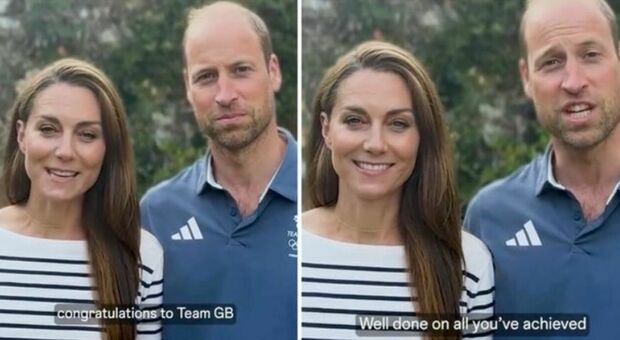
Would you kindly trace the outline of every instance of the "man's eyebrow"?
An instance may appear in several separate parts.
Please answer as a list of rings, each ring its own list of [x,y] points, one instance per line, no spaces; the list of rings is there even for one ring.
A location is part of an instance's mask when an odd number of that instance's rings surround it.
[[[238,59],[232,60],[230,63],[230,65],[247,64],[254,64],[255,62],[254,60],[247,58],[240,58]]]
[[[551,55],[560,54],[560,51],[558,51],[558,47],[557,45],[553,45],[548,47],[541,53],[537,56],[534,59],[534,64],[536,65],[541,60],[546,58],[550,56]],[[585,41],[584,41],[577,44],[578,49],[582,49],[592,47],[599,47],[603,45],[599,42],[600,41],[590,39]]]
[[[599,42],[595,40],[588,40],[578,44],[578,48],[598,47],[602,46],[603,45]]]
[[[256,63],[255,61],[246,59],[238,59],[240,60],[235,60],[233,61],[229,64],[227,66],[228,69],[233,69],[240,66],[246,66],[255,67]]]
[[[216,70],[214,67],[210,66],[201,66],[201,67],[194,69],[190,70],[190,72],[191,78],[193,82],[196,81],[199,76],[207,72],[217,71]]]
[[[539,62],[544,59],[552,55],[556,55],[560,53],[560,52],[557,45],[553,45],[544,49],[543,51],[533,58],[534,65],[538,65]]]

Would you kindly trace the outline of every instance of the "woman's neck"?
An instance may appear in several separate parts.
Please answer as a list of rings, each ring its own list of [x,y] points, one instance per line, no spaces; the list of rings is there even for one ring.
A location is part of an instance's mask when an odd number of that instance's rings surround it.
[[[332,217],[333,233],[332,237],[343,241],[367,244],[396,245],[402,244],[398,228],[398,217],[400,201],[398,195],[389,199],[372,201],[349,197],[347,198],[339,197],[338,202],[330,211]]]
[[[82,205],[81,200],[66,202],[59,202],[42,199],[32,195],[24,205],[16,206],[17,228],[19,233],[30,236],[44,238],[77,240],[85,238],[84,231],[82,227]]]

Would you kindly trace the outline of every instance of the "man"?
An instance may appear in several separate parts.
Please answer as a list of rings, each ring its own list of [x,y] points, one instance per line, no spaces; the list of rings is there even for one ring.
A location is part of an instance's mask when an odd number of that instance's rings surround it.
[[[496,313],[583,313],[589,316],[589,339],[619,339],[620,333],[617,322],[620,311],[620,294],[618,288],[620,280],[620,200],[617,193],[620,176],[620,132],[617,127],[620,116],[620,69],[616,17],[605,0],[530,0],[521,21],[522,56],[519,66],[524,91],[534,104],[539,122],[552,136],[547,151],[508,177],[493,183],[481,190],[471,202],[465,218],[465,226],[489,246],[494,256],[496,271]]]
[[[281,87],[281,75],[277,57],[273,54],[268,30],[261,18],[242,6],[228,2],[217,2],[190,12],[184,37],[185,77],[186,94],[198,123],[208,140],[209,149],[206,155],[174,177],[150,189],[141,202],[142,223],[155,234],[165,248],[164,304],[235,304],[235,324],[165,325],[163,335],[170,339],[296,339],[296,280],[297,144],[291,135],[276,126],[274,93]]]

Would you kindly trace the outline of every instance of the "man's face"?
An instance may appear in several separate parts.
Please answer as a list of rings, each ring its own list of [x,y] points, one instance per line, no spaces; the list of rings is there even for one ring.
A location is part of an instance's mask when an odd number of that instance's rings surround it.
[[[280,88],[281,78],[277,58],[273,55],[266,61],[257,35],[246,18],[238,12],[228,13],[213,12],[208,14],[208,21],[199,18],[192,23],[187,33],[185,48],[186,61],[185,80],[187,97],[193,108],[196,119],[201,129],[213,143],[230,150],[240,150],[251,144],[270,124],[274,124],[274,93]]]
[[[620,65],[609,25],[595,1],[571,0],[546,0],[534,3],[528,14],[525,26],[525,40],[528,52],[527,60],[520,60],[520,71],[525,93],[533,100],[540,124],[552,134],[554,141],[576,149],[589,149],[601,143],[613,132],[620,118],[620,105],[618,97],[620,90]]]

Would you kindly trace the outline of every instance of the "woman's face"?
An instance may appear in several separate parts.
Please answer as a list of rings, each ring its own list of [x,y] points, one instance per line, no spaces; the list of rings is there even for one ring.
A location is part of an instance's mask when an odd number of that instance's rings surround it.
[[[100,109],[94,94],[88,89],[63,83],[57,83],[40,92],[34,100],[31,114],[27,122],[18,121],[18,141],[20,149],[25,157],[25,170],[31,181],[30,198],[65,202],[82,199],[84,194],[96,182],[101,169],[106,149],[102,126]]]
[[[322,132],[326,145],[331,151],[333,166],[339,177],[339,187],[340,195],[351,195],[368,200],[373,200],[398,196],[403,184],[413,171],[420,139],[412,107],[412,100],[405,82],[396,74],[365,69],[356,72],[344,80],[337,91],[335,103],[330,117],[322,113]]]

